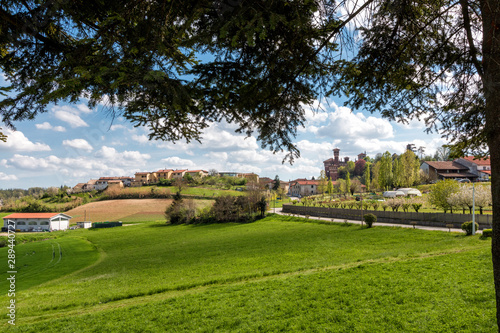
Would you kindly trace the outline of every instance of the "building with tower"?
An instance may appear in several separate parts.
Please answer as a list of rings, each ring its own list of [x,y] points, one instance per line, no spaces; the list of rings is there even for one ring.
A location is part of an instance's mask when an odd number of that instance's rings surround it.
[[[333,151],[334,157],[323,161],[324,164],[325,174],[327,178],[335,182],[338,178],[339,167],[345,167],[349,161],[349,157],[344,157],[343,161],[339,158],[340,149],[336,147]],[[358,160],[366,158],[366,151],[365,153],[361,153],[356,156],[358,156]]]
[[[334,157],[324,161],[325,174],[327,178],[332,179],[330,180],[334,181],[338,179],[338,169],[341,167],[346,166],[348,161],[349,161],[349,157],[345,157],[343,162],[341,161],[339,157],[340,149],[336,147],[333,151]]]

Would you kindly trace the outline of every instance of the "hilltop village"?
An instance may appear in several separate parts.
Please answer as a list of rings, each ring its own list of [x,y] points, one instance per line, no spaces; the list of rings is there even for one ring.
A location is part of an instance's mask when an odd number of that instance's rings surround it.
[[[470,156],[448,161],[420,160],[414,153],[409,143],[407,150],[412,160],[413,175],[402,175],[398,178],[403,178],[411,183],[406,184],[401,181],[397,182],[398,162],[401,157],[395,154],[385,153],[383,158],[381,153],[374,160],[365,153],[360,153],[355,160],[351,161],[349,157],[340,158],[340,148],[333,149],[333,157],[323,161],[323,170],[317,178],[301,178],[287,181],[279,180],[280,184],[276,185],[278,175],[273,179],[266,177],[260,177],[255,173],[221,172],[214,170],[207,171],[202,169],[191,170],[187,169],[164,169],[148,172],[135,172],[134,177],[126,176],[104,176],[97,179],[92,179],[84,183],[79,183],[72,188],[73,193],[87,192],[94,190],[100,191],[113,188],[138,187],[158,184],[165,180],[171,181],[190,179],[199,179],[210,176],[245,178],[248,184],[262,188],[275,189],[280,188],[283,192],[293,196],[303,196],[314,195],[325,191],[325,181],[331,181],[333,186],[341,186],[341,182],[347,177],[355,177],[352,182],[360,193],[372,188],[402,187],[414,185],[418,183],[430,183],[442,179],[454,179],[464,181],[489,181],[491,173],[490,159],[476,159]],[[390,183],[385,184],[379,175],[384,173],[376,163],[384,158],[389,159],[389,164],[394,163],[394,178]]]

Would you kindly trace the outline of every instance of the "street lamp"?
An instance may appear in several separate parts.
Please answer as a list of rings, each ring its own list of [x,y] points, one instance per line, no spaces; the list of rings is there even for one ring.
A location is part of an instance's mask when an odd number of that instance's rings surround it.
[[[472,196],[473,201],[472,216],[472,235],[475,235],[475,189],[474,182],[472,182],[473,191]]]

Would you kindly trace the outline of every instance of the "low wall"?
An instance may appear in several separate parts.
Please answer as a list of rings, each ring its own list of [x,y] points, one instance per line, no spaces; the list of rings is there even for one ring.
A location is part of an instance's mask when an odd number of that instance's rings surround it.
[[[471,214],[456,214],[434,213],[399,212],[349,209],[322,207],[312,207],[288,204],[284,204],[282,211],[284,213],[331,218],[355,220],[362,220],[362,215],[371,213],[377,216],[377,222],[400,224],[409,224],[416,221],[418,225],[442,227],[447,227],[447,224],[453,224],[453,228],[461,228],[462,223],[473,219]],[[479,230],[492,228],[492,215],[483,215],[475,214],[475,220],[479,225]]]

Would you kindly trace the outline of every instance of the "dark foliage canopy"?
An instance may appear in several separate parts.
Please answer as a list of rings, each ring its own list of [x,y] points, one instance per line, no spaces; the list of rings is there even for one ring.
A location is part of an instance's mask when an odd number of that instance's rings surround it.
[[[120,114],[137,126],[147,126],[150,130],[150,139],[199,141],[210,122],[224,120],[238,124],[240,132],[249,134],[256,130],[263,146],[275,151],[288,151],[291,159],[299,153],[291,141],[304,119],[303,105],[311,103],[315,97],[318,86],[325,84],[324,74],[330,71],[331,63],[317,51],[318,45],[322,45],[324,50],[334,50],[327,37],[338,27],[328,5],[309,0],[293,1],[235,0],[217,1],[104,1],[100,0],[72,1],[66,0],[32,1],[7,0],[0,3],[0,68],[12,85],[3,88],[3,93],[11,91],[0,103],[0,115],[7,126],[14,127],[16,121],[32,119],[46,110],[49,103],[74,102],[84,97],[92,108],[103,102],[112,115]]]
[[[345,93],[349,99],[347,103],[353,107],[366,109],[372,112],[379,112],[388,119],[406,123],[414,117],[425,121],[429,129],[443,133],[451,142],[455,143],[458,153],[471,152],[481,154],[487,152],[484,109],[486,105],[483,88],[483,73],[481,45],[482,19],[478,1],[426,0],[411,1],[401,0],[373,0],[369,23],[359,29],[362,42],[354,59],[344,62],[339,80],[334,83],[332,91]]]

